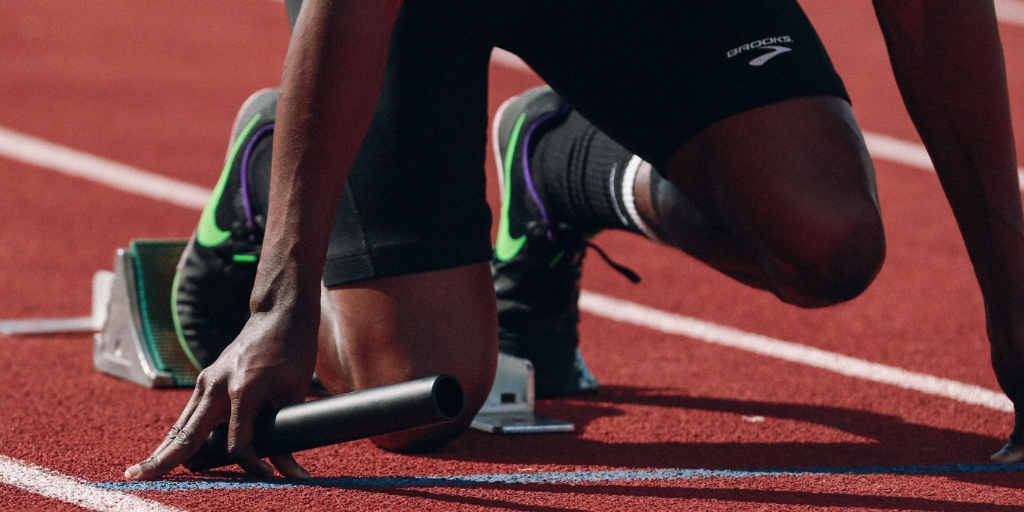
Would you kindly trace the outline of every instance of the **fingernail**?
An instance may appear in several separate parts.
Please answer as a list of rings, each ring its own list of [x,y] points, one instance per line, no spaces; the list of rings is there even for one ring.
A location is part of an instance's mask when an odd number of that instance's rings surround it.
[[[126,470],[124,474],[125,478],[129,480],[136,480],[139,475],[141,474],[142,470],[139,465],[133,465]]]

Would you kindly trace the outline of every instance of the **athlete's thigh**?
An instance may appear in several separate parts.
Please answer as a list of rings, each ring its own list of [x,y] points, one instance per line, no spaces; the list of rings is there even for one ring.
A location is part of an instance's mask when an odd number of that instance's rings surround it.
[[[810,96],[774,103],[731,116],[704,129],[670,156],[661,173],[715,224],[744,240],[765,257],[790,267],[823,263],[846,251],[848,258],[871,260],[863,263],[869,267],[878,263],[885,248],[872,164],[848,102],[832,96]]]
[[[410,1],[405,4],[395,25],[382,94],[370,127],[352,169],[335,220],[323,280],[329,286],[373,278],[439,270],[486,261],[490,258],[490,209],[486,201],[486,180],[483,168],[486,146],[487,106],[487,69],[491,45],[481,38],[471,16],[457,5],[434,7],[438,2]]]

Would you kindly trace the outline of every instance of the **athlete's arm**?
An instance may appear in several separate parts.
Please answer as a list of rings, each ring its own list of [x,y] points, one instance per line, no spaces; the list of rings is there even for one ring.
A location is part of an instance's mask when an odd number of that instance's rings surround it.
[[[1004,62],[992,0],[874,0],[874,7],[888,46],[892,66],[906,106],[931,157],[962,234],[984,298],[993,364],[999,383],[1019,410],[1011,442],[992,459],[1009,463],[1024,459],[1024,308],[1024,229]]]
[[[228,451],[234,461],[253,474],[266,477],[274,474],[274,467],[257,457],[251,446],[256,415],[265,407],[281,407],[302,401],[309,387],[316,359],[321,276],[334,214],[347,174],[369,125],[380,92],[397,2],[378,0],[307,0],[302,9],[286,59],[275,130],[272,179],[267,229],[251,303],[252,315],[242,332],[213,365],[202,372],[191,400],[168,436],[151,457],[125,471],[128,479],[151,479],[161,477],[194,454],[215,426],[227,420],[229,427]],[[289,456],[271,458],[271,462],[285,477],[300,478],[310,476]]]

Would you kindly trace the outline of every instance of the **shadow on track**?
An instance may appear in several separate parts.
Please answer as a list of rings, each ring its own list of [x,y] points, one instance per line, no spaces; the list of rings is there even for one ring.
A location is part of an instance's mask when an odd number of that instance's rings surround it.
[[[545,484],[534,486],[515,486],[516,490],[522,492],[536,491],[532,499],[543,499],[549,506],[530,504],[528,494],[517,500],[477,499],[426,490],[394,489],[365,489],[368,491],[455,503],[468,503],[480,506],[498,506],[510,510],[549,511],[586,510],[586,504],[601,503],[605,506],[615,507],[615,503],[644,503],[655,505],[682,507],[710,507],[711,502],[717,504],[716,509],[727,509],[729,503],[738,504],[776,506],[799,506],[891,510],[972,512],[980,510],[993,511],[1020,511],[1020,506],[913,497],[864,495],[833,492],[815,492],[728,487],[722,488],[694,488],[611,485],[561,485]],[[550,506],[553,494],[567,495],[565,501],[578,503],[582,508]],[[596,502],[586,496],[595,497],[601,501]],[[649,501],[654,498],[665,502]],[[638,501],[625,501],[632,498]]]
[[[926,425],[908,423],[898,417],[866,411],[821,405],[763,402],[685,396],[674,390],[607,386],[597,395],[543,402],[538,407],[540,412],[577,422],[577,433],[528,436],[491,436],[472,432],[429,456],[442,459],[524,465],[539,464],[625,468],[787,468],[879,465],[883,466],[956,463],[982,463],[1005,442],[999,438]],[[684,423],[682,417],[700,411],[726,413],[742,416],[789,420],[824,426],[859,437],[863,441],[815,442],[792,441],[799,433],[794,434],[792,424],[777,434],[786,441],[765,442],[766,433],[759,434],[760,441],[744,442],[742,432],[701,432],[701,427]],[[625,408],[635,405],[667,409],[656,416],[660,421],[678,409],[680,420],[678,438],[692,437],[695,441],[641,442],[642,429],[627,442],[599,440],[600,434],[589,433],[584,437],[587,426],[602,418],[626,415]],[[636,424],[646,420],[638,416]],[[701,441],[717,438],[723,441]]]

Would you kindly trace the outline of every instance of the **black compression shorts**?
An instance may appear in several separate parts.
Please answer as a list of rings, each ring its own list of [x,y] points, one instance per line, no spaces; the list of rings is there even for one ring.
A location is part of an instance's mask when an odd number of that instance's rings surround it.
[[[628,149],[659,168],[673,152],[702,129],[729,116],[775,102],[812,95],[848,96],[817,36],[795,0],[740,0],[697,2],[681,0],[595,2],[591,0],[406,0],[395,28],[381,99],[338,209],[324,273],[324,284],[331,286],[372,278],[446,269],[490,260],[490,211],[485,195],[486,179],[483,167],[487,142],[487,73],[491,47],[499,46],[519,55],[582,115]]]

